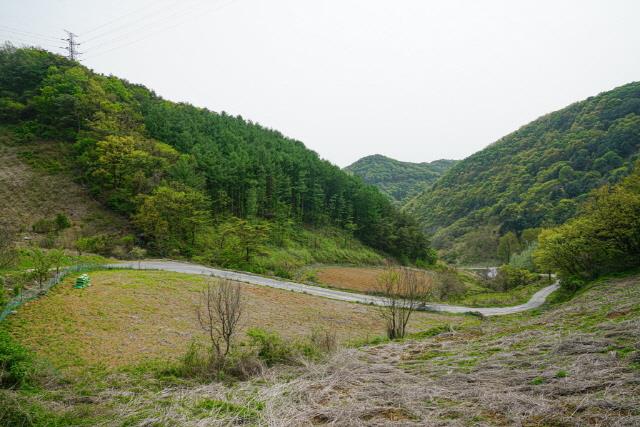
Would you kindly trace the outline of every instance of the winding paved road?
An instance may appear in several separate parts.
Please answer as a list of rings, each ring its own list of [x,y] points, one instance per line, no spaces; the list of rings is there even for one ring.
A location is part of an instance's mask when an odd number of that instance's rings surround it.
[[[154,261],[124,262],[107,265],[112,268],[121,268],[159,270],[190,274],[212,276],[257,285],[292,291],[336,300],[375,305],[386,305],[386,299],[381,297],[341,291],[260,276],[251,274],[212,268],[195,264],[173,261],[155,260]],[[504,307],[478,308],[431,303],[422,305],[419,310],[428,311],[435,311],[455,313],[465,313],[472,312],[479,313],[485,316],[506,315],[524,311],[541,306],[549,295],[560,287],[557,282],[552,285],[546,287],[535,293],[527,303],[516,306]]]

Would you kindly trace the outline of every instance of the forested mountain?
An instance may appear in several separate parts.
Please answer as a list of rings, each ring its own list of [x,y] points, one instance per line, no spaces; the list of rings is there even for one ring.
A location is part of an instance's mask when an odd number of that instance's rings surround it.
[[[576,214],[579,205],[590,191],[605,184],[618,182],[629,173],[640,149],[640,82],[628,84],[571,105],[559,111],[543,116],[455,165],[429,188],[407,204],[406,209],[418,216],[429,233],[435,233],[434,244],[453,259],[469,262],[490,258],[495,252],[498,237],[509,232],[519,235],[526,229],[561,224]]]
[[[227,259],[227,252],[240,248],[247,261],[265,239],[282,238],[296,226],[329,227],[354,235],[367,245],[401,259],[414,261],[428,258],[430,254],[425,236],[412,218],[396,209],[388,199],[375,188],[346,173],[309,150],[301,143],[245,119],[184,104],[166,101],[147,88],[110,76],[99,75],[75,62],[39,49],[17,49],[6,45],[0,52],[0,122],[18,144],[36,140],[65,144],[77,181],[86,186],[95,198],[116,212],[130,218],[138,231],[138,238],[158,255],[209,253],[212,259]],[[236,243],[232,248],[226,247],[229,240]]]
[[[455,164],[456,160],[438,160],[431,162],[415,163],[399,161],[382,155],[378,154],[362,158],[343,169],[363,178],[365,182],[376,186],[384,193],[388,195],[395,201],[402,202],[422,191],[426,185],[431,184],[447,170]]]

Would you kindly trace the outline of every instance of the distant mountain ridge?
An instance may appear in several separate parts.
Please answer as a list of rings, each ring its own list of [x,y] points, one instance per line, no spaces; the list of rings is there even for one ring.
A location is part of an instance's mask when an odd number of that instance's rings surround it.
[[[343,169],[360,177],[366,182],[376,186],[383,192],[388,195],[394,200],[401,203],[418,194],[425,186],[433,183],[445,172],[458,161],[442,159],[429,162],[415,163],[396,160],[379,154],[374,154],[360,159]]]

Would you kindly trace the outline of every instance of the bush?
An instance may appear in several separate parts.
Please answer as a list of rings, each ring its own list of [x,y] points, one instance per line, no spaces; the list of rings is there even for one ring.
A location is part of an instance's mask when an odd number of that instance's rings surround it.
[[[8,268],[14,266],[18,258],[17,253],[14,242],[15,240],[15,236],[13,232],[9,230],[4,228],[0,228],[0,269],[4,268]]]
[[[537,280],[538,276],[525,269],[514,267],[510,265],[504,265],[498,269],[497,275],[491,284],[494,289],[500,291],[506,291],[518,287],[527,285]]]
[[[446,270],[437,274],[437,292],[440,300],[454,299],[465,294],[466,288],[464,284],[453,270]]]
[[[43,218],[35,222],[32,226],[32,230],[37,233],[41,234],[45,234],[58,233],[63,230],[67,228],[71,227],[71,222],[69,218],[63,213],[58,213],[55,217],[51,219]]]
[[[56,246],[57,238],[56,234],[52,232],[46,235],[39,243],[40,248],[50,249],[54,248]]]
[[[75,245],[79,253],[87,252],[99,254],[104,255],[110,255],[113,248],[115,244],[115,239],[111,236],[102,234],[97,236],[79,238],[76,242]]]
[[[71,222],[69,218],[63,213],[58,213],[56,216],[54,221],[56,228],[57,231],[61,231],[63,230],[71,227]]]
[[[317,349],[324,353],[330,353],[336,351],[337,347],[337,339],[336,335],[335,330],[332,329],[316,327],[312,331],[310,338],[311,344]]]
[[[299,363],[301,359],[308,359],[317,360],[324,355],[337,350],[337,342],[335,334],[332,330],[320,328],[314,329],[308,338],[303,340],[286,340],[276,333],[257,328],[253,328],[247,331],[248,340],[237,346],[233,347],[229,354],[222,359],[215,355],[215,351],[197,342],[191,342],[184,355],[176,365],[162,371],[162,375],[170,375],[183,378],[192,378],[204,381],[230,379],[245,380],[263,372],[265,368],[279,364],[292,364]]]
[[[34,371],[33,361],[29,352],[13,339],[6,330],[0,329],[0,387],[6,388],[13,387],[21,387],[29,384],[32,378]]]
[[[5,281],[4,277],[0,276],[0,310],[3,310],[2,309],[9,300],[5,287]]]
[[[184,355],[176,366],[164,372],[178,377],[189,378],[195,378],[208,379],[212,378],[211,359],[210,353],[205,348],[205,347],[197,342],[191,342]]]
[[[592,193],[591,198],[582,209],[582,213],[559,227],[542,231],[539,237],[539,245],[534,254],[535,261],[542,271],[556,271],[563,280],[563,286],[575,287],[571,281],[575,279],[590,280],[604,274],[622,271],[640,266],[640,163],[637,163],[634,172],[619,184],[613,187],[605,186]]]
[[[249,344],[255,351],[259,359],[265,362],[269,366],[290,361],[295,353],[293,347],[281,338],[278,334],[270,332],[257,328],[253,328],[246,331],[249,338]]]
[[[36,233],[43,234],[47,234],[56,231],[56,225],[54,220],[48,219],[43,218],[35,222],[32,226],[32,231]]]
[[[524,250],[519,253],[512,256],[509,264],[514,267],[528,270],[533,272],[537,272],[534,262],[533,258],[533,254],[537,247],[537,242],[534,241],[527,246]]]

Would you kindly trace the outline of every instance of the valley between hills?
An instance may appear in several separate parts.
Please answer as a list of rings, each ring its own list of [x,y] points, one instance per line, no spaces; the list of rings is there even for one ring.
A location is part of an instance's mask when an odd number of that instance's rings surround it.
[[[343,169],[321,158],[301,142],[246,119],[164,99],[147,87],[98,73],[76,62],[37,48],[0,48],[0,253],[0,426],[396,425],[497,426],[640,425],[640,83],[633,82],[593,96],[535,120],[465,159],[412,164],[372,154]]]

